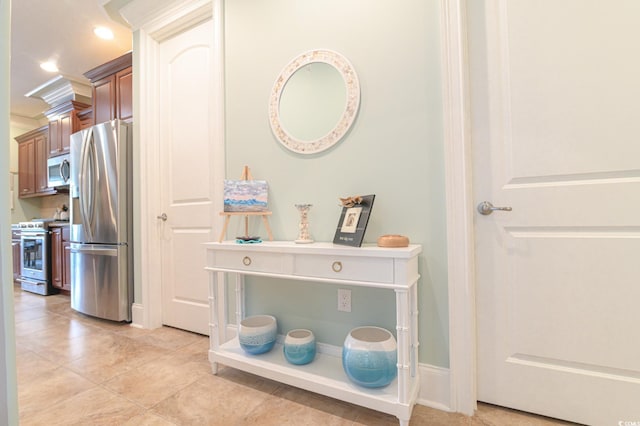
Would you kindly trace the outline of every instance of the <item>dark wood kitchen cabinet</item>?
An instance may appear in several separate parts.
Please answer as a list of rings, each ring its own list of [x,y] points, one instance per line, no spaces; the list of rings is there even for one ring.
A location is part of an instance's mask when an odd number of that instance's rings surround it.
[[[69,153],[70,151],[70,135],[78,131],[82,128],[81,123],[81,117],[79,117],[78,112],[87,109],[91,105],[75,101],[70,101],[60,104],[44,113],[49,119],[49,147],[48,156],[49,158]]]
[[[132,71],[132,54],[130,52],[122,56],[88,71],[83,75],[91,81],[92,87],[93,113],[94,125],[117,118],[127,121],[131,121],[133,116],[132,103],[133,88],[132,83],[133,74]]]
[[[15,138],[18,143],[19,171],[18,169],[19,189],[19,197],[23,198],[54,194],[56,193],[55,189],[48,187],[47,171],[48,147],[48,126],[44,126],[26,133]]]
[[[51,233],[51,274],[53,287],[62,290],[63,293],[71,291],[70,272],[70,257],[69,226],[55,227],[50,227]]]
[[[90,127],[94,124],[93,113],[93,109],[91,106],[81,111],[78,111],[77,115],[79,120],[80,128],[80,130]]]

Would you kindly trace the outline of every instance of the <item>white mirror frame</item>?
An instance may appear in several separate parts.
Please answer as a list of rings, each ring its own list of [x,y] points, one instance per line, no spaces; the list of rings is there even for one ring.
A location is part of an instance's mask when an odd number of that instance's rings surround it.
[[[333,146],[343,138],[353,124],[359,108],[360,98],[360,86],[355,70],[349,61],[337,52],[319,49],[306,52],[293,59],[283,70],[276,80],[272,89],[269,104],[269,114],[271,129],[278,140],[285,148],[300,154],[313,154],[321,152]],[[321,62],[326,63],[336,68],[341,75],[345,83],[347,93],[345,109],[337,125],[325,135],[317,139],[310,141],[301,140],[288,133],[282,126],[279,111],[279,106],[284,87],[292,75],[301,68],[313,62]]]

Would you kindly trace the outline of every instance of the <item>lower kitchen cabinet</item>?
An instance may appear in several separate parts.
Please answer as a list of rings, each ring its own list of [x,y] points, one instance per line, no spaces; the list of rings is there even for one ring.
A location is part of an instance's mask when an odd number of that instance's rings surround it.
[[[52,272],[51,276],[53,288],[54,287],[63,291],[71,292],[70,277],[70,257],[69,226],[51,227],[51,262]]]

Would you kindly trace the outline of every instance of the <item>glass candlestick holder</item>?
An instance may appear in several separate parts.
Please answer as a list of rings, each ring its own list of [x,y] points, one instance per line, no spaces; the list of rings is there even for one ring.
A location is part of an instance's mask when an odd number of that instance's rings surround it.
[[[298,210],[300,214],[299,231],[298,237],[295,241],[295,243],[303,244],[308,243],[312,243],[313,241],[310,236],[309,230],[308,213],[313,204],[295,204],[295,206]]]

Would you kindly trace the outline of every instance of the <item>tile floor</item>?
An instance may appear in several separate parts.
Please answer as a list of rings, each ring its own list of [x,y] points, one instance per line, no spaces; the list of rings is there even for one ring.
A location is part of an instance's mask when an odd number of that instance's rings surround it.
[[[44,297],[25,292],[16,287],[14,291],[20,425],[83,425],[279,425],[398,425],[395,417],[304,391],[229,368],[221,367],[217,376],[212,375],[207,359],[208,337],[166,327],[151,331],[94,319],[71,311],[68,297],[60,295]],[[471,417],[435,410],[417,404],[414,409],[410,425],[548,425],[565,423],[488,405],[481,404],[475,416]]]

